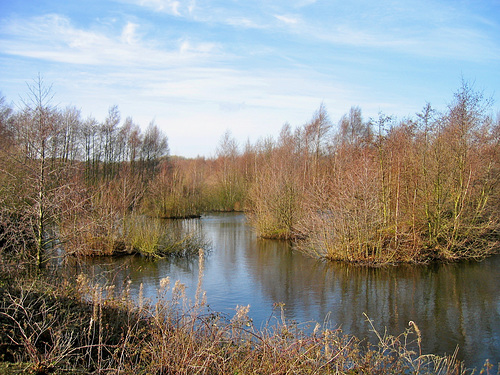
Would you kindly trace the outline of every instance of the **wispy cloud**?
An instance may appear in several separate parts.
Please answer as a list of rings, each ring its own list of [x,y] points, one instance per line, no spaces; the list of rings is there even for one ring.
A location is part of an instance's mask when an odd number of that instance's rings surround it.
[[[402,27],[398,24],[374,25],[366,25],[344,20],[327,25],[317,24],[308,19],[300,20],[286,16],[275,16],[279,20],[289,26],[293,26],[291,31],[300,38],[330,45],[332,48],[343,47],[367,48],[377,52],[396,53],[403,55],[410,55],[421,58],[456,59],[462,61],[483,62],[500,60],[500,44],[494,36],[495,32],[489,32],[458,23],[435,23],[410,27]]]
[[[289,25],[295,25],[299,23],[299,19],[297,16],[283,15],[275,15],[275,18]]]
[[[242,16],[230,16],[220,20],[221,23],[239,28],[250,29],[264,29],[268,28],[268,25],[253,19]]]
[[[117,32],[113,30],[99,31],[76,28],[67,17],[55,14],[51,14],[30,19],[12,19],[2,24],[2,33],[9,36],[0,41],[0,51],[6,54],[41,59],[49,61],[75,64],[125,66],[146,66],[153,67],[157,66],[184,65],[193,62],[198,62],[216,52],[220,55],[219,46],[215,43],[195,42],[185,38],[169,41],[171,48],[159,47],[157,41],[147,40],[141,37],[138,32],[140,25],[136,23],[127,22]]]
[[[163,13],[179,17],[183,16],[187,16],[193,13],[197,6],[196,0],[114,0],[120,3],[134,4],[138,6],[150,9],[156,12]]]
[[[123,29],[121,36],[122,42],[129,45],[137,44],[137,38],[136,31],[138,27],[138,25],[134,23],[130,22],[129,21]]]
[[[181,2],[176,0],[138,0],[140,5],[143,6],[149,7],[157,11],[163,11],[175,15],[179,16],[180,12]]]
[[[218,48],[217,44],[208,42],[194,43],[188,39],[184,39],[180,45],[180,51],[181,55],[190,54],[209,54],[217,50]]]
[[[290,0],[243,2],[234,2],[229,8],[227,3],[216,1],[198,4],[193,0],[120,0],[139,2],[143,5],[163,9],[174,15],[184,14],[199,23],[221,24],[243,29],[256,29],[266,31],[271,34],[279,31],[293,33],[294,37],[330,44],[333,48],[341,46],[381,49],[389,52],[428,58],[453,58],[468,61],[476,61],[498,60],[500,56],[498,41],[493,36],[499,32],[499,24],[489,24],[490,32],[475,27],[472,20],[476,18],[458,5],[426,0],[413,0],[403,3],[389,1],[373,2],[361,0],[345,3],[320,4],[315,0]],[[321,16],[314,9],[320,6],[322,10]]]
[[[308,6],[316,3],[318,1],[316,0],[298,0],[294,2],[295,4],[295,6],[300,7]]]
[[[40,70],[64,97],[100,117],[109,104],[116,104],[144,125],[155,115],[158,123],[164,125],[173,145],[182,138],[192,146],[200,149],[208,143],[214,144],[225,129],[231,127],[234,133],[276,134],[282,123],[289,120],[292,124],[304,123],[323,100],[333,120],[338,118],[352,105],[360,105],[369,117],[381,111],[407,114],[418,111],[425,100],[435,103],[434,97],[445,97],[455,88],[461,72],[493,77],[492,82],[498,82],[498,73],[488,67],[497,65],[500,59],[499,22],[487,12],[479,12],[468,3],[437,0],[380,1],[354,0],[350,2],[306,0],[114,0],[110,2],[99,2],[98,8],[79,13],[80,5],[67,5],[64,14],[58,14],[55,6],[45,14],[26,13],[19,5],[16,11],[0,14],[0,83],[11,88],[14,98],[24,87],[12,89],[14,81],[23,83]]]

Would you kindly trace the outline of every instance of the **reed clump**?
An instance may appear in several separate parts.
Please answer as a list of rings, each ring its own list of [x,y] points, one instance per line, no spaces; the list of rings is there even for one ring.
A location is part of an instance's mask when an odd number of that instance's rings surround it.
[[[149,257],[157,258],[169,256],[183,256],[196,255],[199,248],[209,248],[210,244],[200,231],[184,229],[179,221],[174,220],[153,218],[135,213],[129,213],[123,216],[117,214],[92,218],[82,215],[73,222],[66,222],[59,227],[64,239],[62,246],[66,254],[77,256],[108,256],[137,254]]]
[[[184,230],[178,223],[172,221],[161,219],[156,219],[138,215],[130,215],[124,221],[124,236],[126,245],[130,252],[138,253],[145,256],[154,257],[162,257],[172,255],[180,256],[197,255],[199,248],[209,248],[209,244],[201,232]]]
[[[189,301],[184,292],[184,286],[167,278],[160,280],[155,304],[139,296],[139,301],[132,302],[130,298],[130,284],[126,283],[121,292],[95,283],[80,275],[76,282],[61,276],[50,275],[50,279],[39,274],[37,279],[19,279],[15,284],[9,282],[9,275],[3,275],[0,290],[0,369],[8,371],[22,368],[26,373],[47,374],[77,373],[192,374],[260,374],[281,373],[341,374],[472,374],[453,355],[444,357],[420,353],[420,345],[422,338],[417,326],[411,323],[406,331],[396,336],[376,332],[378,344],[371,344],[331,327],[317,325],[312,332],[307,327],[287,321],[282,304],[277,304],[275,312],[264,327],[257,329],[249,316],[249,306],[238,306],[233,317],[211,311],[201,293],[196,293],[196,301]],[[203,277],[203,262],[200,266],[200,278]],[[487,363],[490,375],[495,371]]]

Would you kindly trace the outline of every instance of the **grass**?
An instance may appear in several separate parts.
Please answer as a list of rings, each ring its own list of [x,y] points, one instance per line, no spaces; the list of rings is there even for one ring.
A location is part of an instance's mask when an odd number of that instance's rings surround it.
[[[187,230],[173,220],[158,219],[132,213],[124,217],[114,216],[98,220],[88,220],[84,218],[75,225],[64,223],[61,229],[64,233],[68,232],[72,234],[64,236],[63,246],[65,253],[77,256],[106,256],[130,254],[139,254],[147,257],[158,258],[170,256],[185,256],[197,254],[200,248],[208,249],[210,245],[199,231]]]
[[[128,251],[151,257],[163,257],[171,255],[185,256],[197,254],[200,248],[208,248],[209,245],[202,235],[197,232],[185,230],[171,221],[160,219],[156,219],[138,215],[132,215],[124,219],[124,236],[126,245],[130,250]]]
[[[195,301],[187,301],[182,283],[165,278],[158,284],[156,304],[141,298],[134,302],[130,300],[127,285],[121,294],[114,294],[112,288],[96,284],[82,276],[54,274],[21,277],[3,268],[0,296],[0,368],[4,373],[59,374],[75,373],[110,374],[383,374],[472,374],[477,372],[467,369],[453,356],[443,357],[421,353],[420,346],[422,338],[417,326],[413,324],[404,332],[396,336],[378,333],[366,316],[379,340],[376,346],[331,327],[318,325],[311,331],[286,319],[283,305],[276,304],[274,313],[265,327],[257,330],[249,317],[249,306],[238,306],[233,317],[211,311],[206,304],[201,288],[203,273],[203,253],[201,253],[199,289]],[[494,374],[494,369],[487,363],[481,373]]]

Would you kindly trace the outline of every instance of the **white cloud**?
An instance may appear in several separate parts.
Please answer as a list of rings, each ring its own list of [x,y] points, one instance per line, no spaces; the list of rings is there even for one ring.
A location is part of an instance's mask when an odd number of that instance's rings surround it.
[[[189,14],[191,14],[195,11],[196,7],[196,0],[191,0],[188,6],[188,10]]]
[[[214,43],[203,42],[201,43],[194,43],[187,39],[183,39],[180,44],[179,50],[182,55],[191,53],[198,54],[207,54],[217,50],[218,46]]]
[[[435,103],[434,98],[418,94],[441,96],[447,84],[435,85],[426,81],[455,74],[448,66],[459,69],[470,61],[499,61],[499,44],[490,30],[473,28],[469,23],[452,22],[455,16],[443,11],[447,18],[443,21],[435,13],[423,22],[422,14],[407,16],[411,11],[401,4],[398,9],[385,9],[387,2],[374,4],[366,0],[366,8],[354,9],[361,4],[330,7],[329,3],[311,0],[241,1],[220,2],[216,0],[114,0],[145,7],[135,14],[118,16],[117,12],[105,13],[90,26],[77,26],[86,22],[78,17],[78,24],[66,16],[54,14],[31,18],[22,14],[17,19],[0,16],[0,51],[1,83],[21,81],[17,94],[25,88],[24,83],[37,68],[54,85],[56,93],[85,110],[93,112],[98,120],[104,119],[108,105],[117,104],[125,116],[130,115],[143,126],[154,117],[169,137],[173,152],[186,155],[206,154],[215,146],[220,135],[229,128],[245,142],[245,134],[276,135],[284,121],[299,126],[308,121],[321,102],[325,103],[334,122],[353,105],[360,105],[365,116],[375,116],[381,110],[387,113],[418,111],[426,99]],[[144,13],[161,12],[148,19]],[[430,79],[423,74],[436,74]]]
[[[263,29],[267,27],[265,25],[247,17],[230,17],[222,20],[220,22],[228,25],[240,28],[253,29]]]
[[[316,0],[300,0],[297,2],[297,6],[301,7],[311,5],[316,3],[318,1]]]
[[[224,112],[238,112],[246,108],[246,106],[245,102],[236,103],[232,102],[220,102],[219,105],[220,110]]]
[[[295,25],[299,23],[299,19],[298,18],[294,16],[284,15],[275,15],[275,18],[289,25]]]
[[[126,26],[123,29],[121,37],[122,37],[122,42],[123,42],[129,45],[135,44],[136,40],[136,30],[138,26],[138,25],[131,22],[128,22]]]
[[[117,2],[130,4],[134,4],[138,6],[153,10],[154,12],[164,13],[180,17],[191,15],[196,11],[197,7],[197,0],[114,0]]]
[[[500,60],[500,44],[490,35],[480,30],[460,25],[453,26],[443,25],[428,25],[424,28],[417,27],[411,28],[401,28],[391,25],[380,27],[376,25],[359,25],[347,21],[326,26],[309,22],[305,20],[294,24],[293,32],[301,37],[328,44],[333,48],[345,46],[350,47],[374,49],[372,53],[367,49],[366,54],[373,55],[387,53],[397,53],[401,55],[410,55],[424,58],[443,59],[455,59],[459,61],[480,62],[496,61]],[[275,17],[286,23],[287,18]]]
[[[282,29],[283,25],[290,26],[289,31],[300,37],[331,44],[332,47],[347,46],[373,48],[410,55],[425,57],[452,58],[469,61],[498,60],[499,52],[498,42],[493,36],[499,24],[488,22],[491,28],[489,32],[475,28],[472,21],[478,18],[472,11],[464,13],[465,5],[452,4],[427,0],[412,0],[402,3],[386,0],[376,2],[365,0],[357,0],[350,2],[341,2],[321,3],[316,0],[278,0],[271,2],[264,0],[249,2],[234,1],[230,2],[186,0],[115,0],[133,3],[172,14],[188,16],[198,23],[223,24],[245,29],[254,29],[265,30]],[[452,37],[461,33],[466,39]],[[323,9],[319,16],[314,9]]]

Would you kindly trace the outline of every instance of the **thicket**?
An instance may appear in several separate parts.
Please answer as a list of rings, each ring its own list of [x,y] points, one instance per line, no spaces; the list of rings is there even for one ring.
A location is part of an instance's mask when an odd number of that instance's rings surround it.
[[[399,120],[382,114],[376,119],[364,121],[359,107],[354,107],[340,119],[337,129],[333,127],[322,105],[308,124],[293,130],[285,123],[277,140],[266,139],[252,149],[257,172],[249,191],[249,216],[258,233],[264,237],[294,239],[299,249],[319,258],[371,264],[406,262],[424,262],[434,259],[449,260],[484,257],[499,250],[500,117],[495,122],[489,112],[491,108],[489,100],[464,81],[445,113],[439,113],[428,104],[415,118]]]
[[[16,112],[0,95],[0,250],[21,253],[41,266],[48,262],[51,251],[63,249],[64,254],[96,256],[138,252],[146,255],[157,256],[195,252],[205,243],[189,233],[172,232],[164,223],[152,222],[144,225],[145,217],[168,217],[198,214],[202,203],[191,198],[199,192],[199,176],[185,167],[190,163],[169,159],[168,139],[152,121],[144,132],[129,116],[120,124],[121,116],[117,106],[111,106],[106,118],[101,122],[91,117],[82,120],[80,111],[73,107],[61,109],[54,106],[52,89],[39,77],[28,85],[28,91]]]

